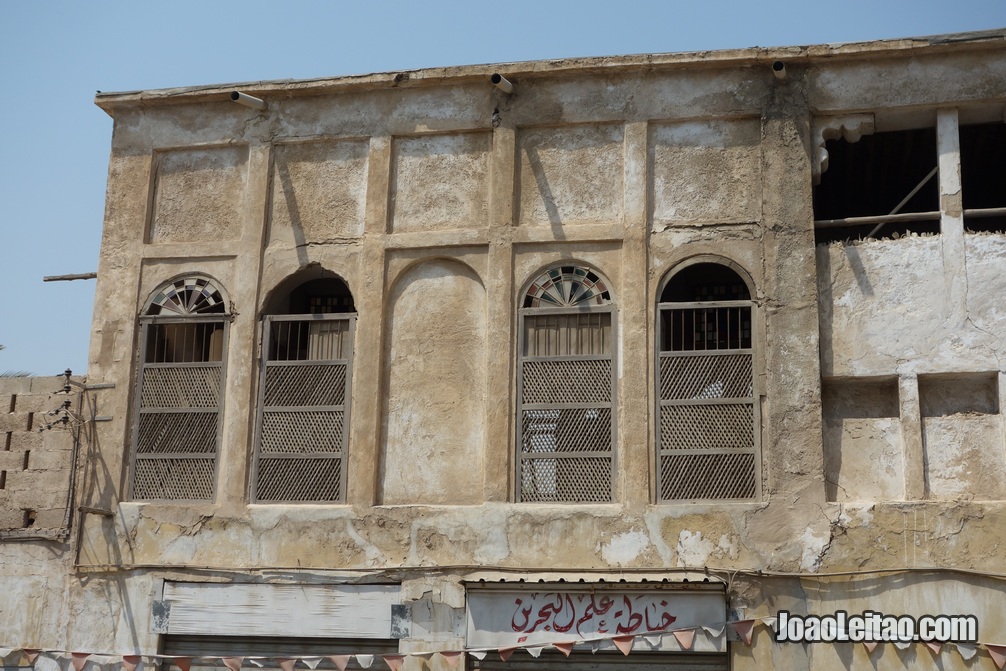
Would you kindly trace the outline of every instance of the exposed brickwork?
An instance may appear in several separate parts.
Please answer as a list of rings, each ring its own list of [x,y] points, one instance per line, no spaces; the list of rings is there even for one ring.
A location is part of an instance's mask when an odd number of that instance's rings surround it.
[[[62,391],[63,379],[52,376],[43,377],[0,379],[0,530],[51,530],[63,527],[72,470],[73,439],[72,428],[57,422],[49,429],[44,428],[59,419],[63,412],[51,416],[46,413],[60,410],[65,400],[71,400],[75,410],[79,386],[68,395]]]

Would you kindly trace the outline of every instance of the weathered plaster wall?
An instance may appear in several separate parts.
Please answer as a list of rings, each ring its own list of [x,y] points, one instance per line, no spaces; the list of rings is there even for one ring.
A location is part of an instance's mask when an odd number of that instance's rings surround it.
[[[1000,573],[1004,556],[999,537],[1006,518],[995,479],[1002,470],[1002,236],[966,236],[949,216],[943,236],[814,248],[811,196],[814,115],[920,107],[945,127],[954,117],[935,108],[1001,96],[1006,59],[1001,49],[946,45],[940,54],[828,52],[828,59],[795,49],[786,81],[773,78],[765,55],[644,62],[517,66],[517,94],[508,98],[487,85],[483,69],[326,85],[307,91],[285,83],[250,91],[270,100],[264,114],[231,104],[225,90],[105,101],[115,122],[89,379],[116,384],[95,396],[98,412],[113,417],[99,426],[83,504],[114,507],[115,517],[86,516],[81,531],[81,568],[68,599],[79,623],[60,643],[93,647],[156,649],[148,618],[158,579],[314,581],[310,571],[338,570],[343,578],[401,581],[406,598],[428,604],[427,630],[401,643],[405,650],[458,644],[453,625],[469,566],[497,567],[520,577],[533,570],[604,573],[714,568],[742,572],[729,588],[730,605],[761,616],[786,606],[821,613],[840,607],[926,613],[935,593],[949,612],[980,610],[988,640],[1006,639],[1006,629],[991,605],[1003,591],[997,579],[928,574],[857,576],[846,592],[810,576],[746,578],[745,571],[813,573],[941,566]],[[654,504],[654,319],[657,296],[669,272],[695,257],[732,263],[753,285],[760,494],[745,503]],[[609,505],[514,505],[513,432],[517,308],[527,281],[550,264],[575,260],[595,267],[610,280],[616,309],[617,431],[615,498]],[[247,505],[262,305],[284,278],[318,267],[345,278],[358,307],[347,501],[338,505]],[[199,506],[124,501],[136,344],[136,315],[155,286],[185,272],[210,273],[228,293],[231,315],[217,500]],[[763,631],[754,649],[734,645],[733,668],[844,668],[864,661],[862,649],[764,645]],[[984,411],[935,412],[932,381],[955,380],[963,373],[992,381]],[[888,650],[877,668],[893,668],[903,657]]]

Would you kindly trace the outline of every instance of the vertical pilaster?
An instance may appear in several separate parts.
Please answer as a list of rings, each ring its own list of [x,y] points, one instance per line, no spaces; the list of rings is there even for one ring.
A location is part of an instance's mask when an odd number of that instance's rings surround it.
[[[624,198],[623,207],[625,228],[622,249],[622,275],[617,303],[620,315],[617,369],[620,378],[618,387],[619,413],[617,464],[619,493],[617,497],[631,507],[645,505],[654,499],[653,482],[650,478],[653,448],[649,418],[653,402],[652,357],[652,308],[648,290],[649,263],[647,251],[648,225],[647,173],[648,155],[648,124],[645,120],[626,123],[624,134]]]
[[[949,301],[947,315],[955,326],[963,326],[966,316],[966,281],[963,216],[960,168],[959,124],[957,108],[944,108],[937,111],[937,141],[941,219],[941,236],[946,293]]]
[[[918,381],[915,374],[900,376],[899,381],[899,397],[904,466],[905,488],[905,500],[921,500],[925,498],[925,461]]]
[[[378,480],[380,476],[381,450],[384,433],[381,399],[384,393],[384,361],[385,317],[383,313],[386,276],[385,269],[385,237],[388,226],[392,141],[391,136],[374,136],[370,140],[366,210],[362,253],[359,262],[360,285],[354,298],[358,315],[354,344],[353,395],[350,440],[347,463],[348,470],[346,502],[353,505],[372,506],[376,501]]]
[[[512,484],[515,478],[514,415],[513,405],[515,394],[514,345],[516,338],[515,289],[514,285],[512,236],[514,220],[516,133],[513,126],[502,124],[493,131],[489,194],[489,245],[486,280],[487,306],[487,323],[492,325],[491,339],[487,343],[486,377],[487,381],[487,403],[484,457],[484,496],[486,501],[506,501],[511,498]]]

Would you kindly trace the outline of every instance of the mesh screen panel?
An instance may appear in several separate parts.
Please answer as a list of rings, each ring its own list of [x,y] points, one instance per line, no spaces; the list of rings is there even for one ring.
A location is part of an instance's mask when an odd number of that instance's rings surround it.
[[[665,500],[688,499],[733,499],[752,498],[755,494],[755,465],[753,453],[721,453],[711,454],[662,455],[660,459],[661,472],[660,483],[661,498]]]
[[[611,421],[611,408],[523,410],[522,443],[521,448],[523,453],[599,451],[609,451],[611,447],[612,426]]]
[[[753,407],[750,403],[738,404],[695,405],[679,406],[663,406],[660,411],[661,445],[662,450],[698,449],[733,449],[754,448],[753,419]]]
[[[346,363],[322,363],[307,365],[287,365],[270,362],[267,366],[265,377],[265,406],[316,406],[343,405],[345,396]]]
[[[583,458],[579,457],[565,457],[561,458],[525,458],[521,463],[521,501],[528,502],[609,502],[611,498],[611,477],[612,463],[610,458],[600,457]]]
[[[154,367],[149,365],[144,367],[140,398],[141,407],[180,408],[203,408],[216,407],[219,403],[219,394],[221,378],[221,367],[217,365],[194,367]]]
[[[295,454],[327,452],[341,453],[344,439],[343,411],[296,411],[284,412],[264,411],[262,417],[261,440],[261,454]]]
[[[704,355],[660,357],[661,400],[677,400],[723,398],[747,398],[752,396],[752,354],[736,354],[732,355]]]
[[[611,401],[611,360],[535,360],[523,362],[523,404],[573,403],[607,403]]]
[[[217,412],[183,412],[167,413],[145,412],[140,414],[136,452],[147,455],[181,453],[193,453],[214,454],[216,449]]]
[[[199,500],[209,500],[213,498],[215,472],[215,459],[152,458],[136,458],[134,464],[133,497],[141,499]]]
[[[264,502],[272,501],[325,502],[339,501],[342,497],[342,460],[338,458],[304,458],[284,459],[261,457],[258,462],[257,499]]]

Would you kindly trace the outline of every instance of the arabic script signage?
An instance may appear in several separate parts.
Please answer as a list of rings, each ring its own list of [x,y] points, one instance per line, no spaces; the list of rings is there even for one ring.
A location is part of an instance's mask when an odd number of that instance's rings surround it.
[[[592,591],[519,591],[471,590],[468,594],[468,647],[505,647],[587,640],[625,635],[639,635],[669,631],[683,627],[725,621],[725,601],[721,592],[695,592],[672,590],[656,590],[629,592],[600,590]]]

